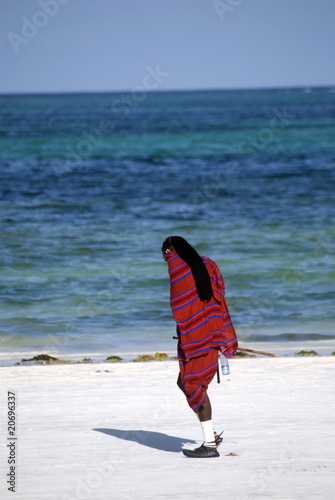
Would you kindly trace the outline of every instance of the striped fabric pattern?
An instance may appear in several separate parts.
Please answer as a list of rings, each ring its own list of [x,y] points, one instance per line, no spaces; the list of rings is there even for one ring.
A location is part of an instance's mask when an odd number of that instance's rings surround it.
[[[174,251],[165,255],[170,279],[170,303],[173,316],[176,323],[178,336],[178,354],[180,361],[186,360],[206,354],[213,347],[219,348],[226,357],[232,357],[238,348],[238,344],[235,330],[232,324],[225,297],[224,280],[217,265],[210,258],[202,257],[207,267],[211,279],[214,296],[208,301],[203,301],[199,298],[192,273],[190,268]]]
[[[193,358],[187,361],[180,360],[180,375],[182,384],[188,404],[194,412],[197,412],[200,406],[206,402],[207,398],[206,392],[210,383],[216,374],[218,363],[218,350],[213,348],[205,355]]]

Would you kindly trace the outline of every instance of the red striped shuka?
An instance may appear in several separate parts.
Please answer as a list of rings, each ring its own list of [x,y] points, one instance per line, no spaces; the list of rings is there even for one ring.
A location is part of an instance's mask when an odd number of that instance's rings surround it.
[[[237,336],[231,320],[227,304],[225,300],[225,291],[224,280],[218,267],[210,258],[202,257],[211,279],[213,296],[209,301],[203,301],[199,298],[191,269],[185,261],[180,258],[176,252],[170,252],[164,256],[167,262],[170,279],[170,303],[173,316],[176,323],[178,338],[178,353],[181,381],[190,407],[196,412],[206,400],[206,391],[217,370],[219,349],[227,358],[234,356],[238,346]]]

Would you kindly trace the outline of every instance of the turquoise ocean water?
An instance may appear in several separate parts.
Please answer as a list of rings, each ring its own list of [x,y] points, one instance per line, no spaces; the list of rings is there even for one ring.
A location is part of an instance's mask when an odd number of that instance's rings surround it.
[[[168,235],[183,235],[204,255],[209,256],[219,264],[226,281],[227,299],[236,328],[242,340],[335,339],[334,279],[335,105],[334,88],[238,91],[179,92],[140,94],[17,95],[0,96],[1,235],[0,290],[0,346],[3,351],[32,350],[39,352],[116,352],[174,348],[174,324],[169,307],[169,285],[166,267],[161,255],[161,243]]]

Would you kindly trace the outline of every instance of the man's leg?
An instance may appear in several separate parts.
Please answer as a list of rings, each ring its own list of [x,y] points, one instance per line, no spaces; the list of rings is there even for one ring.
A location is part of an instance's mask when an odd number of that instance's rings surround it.
[[[182,368],[177,380],[177,384],[180,390],[185,394],[187,398],[191,395],[196,393],[195,390],[201,381],[205,390],[216,372],[218,351],[210,352],[208,356],[193,360]],[[183,450],[183,452],[186,456],[193,457],[215,457],[219,456],[217,449],[218,442],[217,442],[213,427],[212,418],[212,410],[210,400],[206,390],[197,393],[205,400],[198,408],[194,410],[200,422],[204,440],[203,445],[195,450]],[[200,377],[194,380],[189,375],[193,372],[198,372],[208,365],[212,368],[213,373],[207,374],[207,378],[202,381]],[[188,384],[185,390],[182,381],[186,376]]]
[[[218,444],[221,444],[216,439],[213,427],[211,416],[212,415],[211,404],[206,392],[205,393],[207,400],[200,406],[197,413],[201,426],[203,434],[204,441],[202,445],[194,450],[183,450],[183,454],[189,457],[199,458],[203,458],[218,457],[219,455],[217,448]]]
[[[212,413],[211,404],[206,391],[205,394],[207,399],[206,402],[201,405],[198,410],[197,415],[199,419],[200,422],[211,420],[212,417]],[[181,378],[180,373],[177,380],[177,384],[180,390],[185,394],[185,393],[181,380]]]
[[[201,405],[197,413],[200,422],[207,421],[212,419],[212,412],[211,405],[207,392],[203,393],[205,394],[207,398],[206,402]]]
[[[196,413],[198,417],[201,424],[202,429],[204,438],[204,446],[208,449],[216,449],[216,444],[215,436],[213,428],[212,419],[212,413],[211,404],[208,396],[207,391],[203,394],[206,396],[206,401],[201,405]],[[181,381],[181,377],[180,373],[177,380],[177,384],[181,391],[185,394],[185,392]]]
[[[202,428],[204,440],[204,446],[210,448],[215,448],[216,446],[215,436],[212,421],[212,413],[211,404],[206,391],[204,394],[207,398],[205,402],[199,408],[197,414]]]
[[[181,377],[180,372],[177,380],[177,385],[181,391],[185,394],[185,392],[181,381]]]

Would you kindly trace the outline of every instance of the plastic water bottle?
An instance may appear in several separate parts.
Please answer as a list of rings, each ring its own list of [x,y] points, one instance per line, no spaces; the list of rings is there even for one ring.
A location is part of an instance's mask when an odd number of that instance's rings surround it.
[[[223,355],[221,355],[221,366],[222,374],[225,375],[229,375],[230,373],[230,369],[228,359]]]

